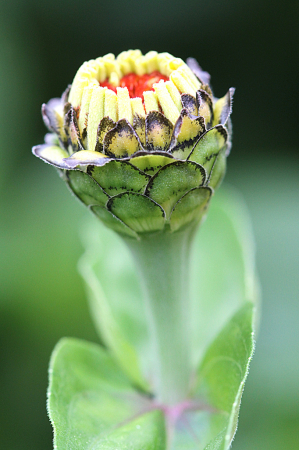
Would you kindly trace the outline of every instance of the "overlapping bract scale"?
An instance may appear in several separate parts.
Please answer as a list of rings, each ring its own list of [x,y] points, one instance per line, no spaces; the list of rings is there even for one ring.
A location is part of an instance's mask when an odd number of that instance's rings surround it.
[[[149,91],[144,98],[146,115],[140,98],[130,99],[122,88],[117,93],[124,98],[121,109],[117,109],[117,95],[105,87],[98,87],[93,78],[92,85],[75,78],[74,83],[82,83],[82,105],[74,93],[69,104],[69,88],[60,99],[54,99],[42,107],[43,120],[52,134],[45,144],[33,148],[33,154],[56,167],[65,174],[68,185],[78,198],[85,204],[108,226],[121,234],[138,239],[142,233],[157,232],[166,228],[173,232],[191,223],[199,222],[206,212],[213,190],[217,188],[225,174],[226,158],[231,146],[230,131],[230,116],[232,108],[233,87],[223,98],[215,99],[209,86],[209,75],[198,68],[191,58],[190,66],[195,72],[181,70],[179,61],[174,74],[168,67],[169,81],[154,85],[155,92]],[[180,91],[172,82],[186,89]],[[130,113],[125,113],[131,106]]]

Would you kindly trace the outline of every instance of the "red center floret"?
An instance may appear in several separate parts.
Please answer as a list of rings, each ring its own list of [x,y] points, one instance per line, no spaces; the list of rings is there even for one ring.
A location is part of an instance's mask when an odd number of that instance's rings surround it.
[[[158,71],[154,71],[154,72],[140,76],[136,74],[132,73],[128,74],[121,78],[120,83],[120,87],[127,87],[131,99],[132,98],[139,97],[143,99],[143,92],[146,91],[153,90],[153,84],[158,83],[160,80],[167,81],[170,79],[163,75]],[[100,83],[100,86],[108,88],[112,90],[116,93],[116,87],[110,84],[107,78],[104,82]]]

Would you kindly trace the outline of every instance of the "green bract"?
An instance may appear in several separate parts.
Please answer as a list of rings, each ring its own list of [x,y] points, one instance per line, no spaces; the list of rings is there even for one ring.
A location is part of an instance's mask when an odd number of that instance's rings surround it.
[[[45,123],[51,133],[46,136],[46,144],[32,148],[35,155],[59,169],[71,190],[85,204],[109,227],[123,235],[138,238],[140,234],[162,230],[176,231],[192,223],[196,224],[202,219],[214,190],[220,184],[225,172],[226,160],[231,144],[228,122],[231,111],[233,88],[220,100],[214,97],[208,83],[209,75],[202,71],[194,59],[188,59],[188,66],[181,60],[166,53],[150,52],[144,56],[138,50],[121,53],[117,58],[110,54],[83,64],[75,76],[73,83],[59,99],[53,99],[43,106],[42,112]],[[119,85],[121,78],[131,73],[140,76],[153,73],[157,71],[169,80],[161,80],[143,93],[143,97],[130,98],[128,89]],[[107,79],[117,92],[101,85]]]

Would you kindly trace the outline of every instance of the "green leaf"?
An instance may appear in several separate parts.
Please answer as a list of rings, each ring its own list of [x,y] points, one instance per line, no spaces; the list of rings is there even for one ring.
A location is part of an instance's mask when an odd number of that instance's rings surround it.
[[[48,396],[48,411],[54,430],[54,448],[58,450],[114,450],[118,448],[124,450],[165,450],[165,427],[163,415],[159,410],[152,411],[148,399],[135,392],[130,382],[111,358],[100,346],[75,339],[63,338],[54,349],[50,364],[50,382]]]
[[[111,308],[104,291],[95,273],[97,263],[89,252],[86,252],[80,260],[79,265],[79,270],[86,283],[87,291],[90,303],[91,314],[94,319],[97,330],[103,341],[112,352],[114,357],[118,362],[120,366],[130,379],[139,387],[143,390],[148,390],[148,386],[141,373],[136,350],[130,343],[116,321],[112,313]]]
[[[257,282],[255,270],[254,256],[255,248],[248,212],[242,198],[235,190],[226,188],[219,192],[213,197],[207,218],[196,236],[191,265],[191,277],[192,297],[191,320],[193,335],[193,359],[195,367],[199,362],[210,344],[232,316],[248,301],[257,302]]]
[[[241,399],[245,381],[248,373],[249,364],[254,350],[254,341],[253,337],[254,321],[253,317],[254,309],[253,303],[247,302],[232,318],[226,325],[210,346],[206,353],[197,373],[196,385],[192,394],[202,405],[198,411],[186,412],[182,418],[182,426],[178,428],[174,443],[173,450],[193,449],[197,439],[200,444],[199,449],[206,450],[228,450],[236,430]]]
[[[254,311],[255,307],[253,303],[247,302],[233,317],[223,329],[210,346],[200,366],[198,373],[199,392],[204,391],[211,405],[219,410],[230,414],[226,440],[229,445],[236,429],[238,413],[245,381],[248,373],[249,366],[254,350]]]
[[[145,307],[142,301],[142,292],[133,262],[129,250],[121,238],[98,221],[95,226],[94,221],[84,229],[82,236],[86,250],[79,263],[79,270],[86,284],[89,302],[93,319],[100,336],[103,341],[113,353],[121,366],[136,384],[144,386],[144,382],[140,383],[140,370],[143,375],[151,373],[152,367],[150,353],[150,347],[148,343],[148,332]],[[133,350],[127,355],[122,353],[124,345],[130,345]],[[138,356],[138,364],[133,364],[134,357],[132,352],[136,352]],[[129,366],[129,370],[124,367],[124,363]]]

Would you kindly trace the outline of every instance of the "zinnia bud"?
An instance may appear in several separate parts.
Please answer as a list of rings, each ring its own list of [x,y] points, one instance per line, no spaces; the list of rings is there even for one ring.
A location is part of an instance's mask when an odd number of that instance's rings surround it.
[[[231,111],[233,88],[222,99],[215,99],[209,84],[209,75],[200,68],[194,59],[189,58],[187,64],[167,53],[150,52],[143,56],[139,50],[122,52],[116,59],[112,53],[84,63],[79,69],[71,85],[59,99],[52,99],[42,107],[43,119],[51,134],[46,135],[46,144],[32,148],[35,155],[59,169],[73,192],[84,203],[109,227],[122,234],[137,238],[140,233],[164,230],[175,231],[191,223],[198,223],[204,215],[213,191],[220,184],[225,172],[226,160],[231,144],[228,122]]]

